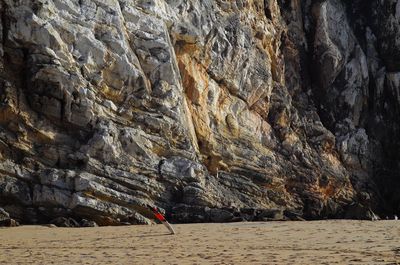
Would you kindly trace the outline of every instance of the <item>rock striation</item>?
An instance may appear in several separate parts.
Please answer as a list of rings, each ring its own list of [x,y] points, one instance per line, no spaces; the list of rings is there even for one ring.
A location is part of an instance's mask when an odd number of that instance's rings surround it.
[[[399,118],[400,102],[400,1],[280,0],[225,1],[221,0],[194,1],[170,0],[1,0],[0,11],[0,205],[13,218],[23,223],[47,223],[52,220],[71,221],[103,225],[150,224],[153,218],[146,204],[157,205],[174,221],[181,222],[339,218],[369,218],[372,211],[383,214],[399,212],[400,164]]]

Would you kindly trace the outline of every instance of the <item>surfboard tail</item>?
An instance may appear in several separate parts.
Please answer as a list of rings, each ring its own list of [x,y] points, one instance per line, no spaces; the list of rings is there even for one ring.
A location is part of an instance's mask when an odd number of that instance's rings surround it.
[[[167,222],[166,220],[162,222],[171,233],[171,234],[175,235],[173,234],[176,234],[175,230],[173,228],[168,222],[168,220]]]

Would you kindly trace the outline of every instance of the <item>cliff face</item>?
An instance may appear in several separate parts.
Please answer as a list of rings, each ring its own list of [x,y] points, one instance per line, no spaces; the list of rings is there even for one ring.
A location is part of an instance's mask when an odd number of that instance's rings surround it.
[[[272,0],[259,1],[101,0],[2,0],[1,5],[0,70],[0,205],[14,218],[26,223],[46,222],[58,216],[92,219],[100,224],[149,223],[150,214],[144,205],[153,204],[169,211],[171,220],[186,222],[273,218],[282,210],[286,217],[322,218],[333,217],[367,218],[370,209],[386,214],[399,211],[399,181],[400,26],[400,1],[328,1]]]

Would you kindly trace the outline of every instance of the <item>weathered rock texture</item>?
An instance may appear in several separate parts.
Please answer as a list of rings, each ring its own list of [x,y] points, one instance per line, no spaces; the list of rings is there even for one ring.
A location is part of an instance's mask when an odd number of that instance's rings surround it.
[[[386,213],[399,211],[399,191],[400,43],[400,1],[386,0],[362,1],[239,0],[233,1],[131,0],[1,0],[0,47],[0,204],[14,219],[27,223],[47,222],[58,217],[86,218],[102,225],[129,223],[149,223],[151,215],[145,205],[154,204],[166,210],[173,220],[182,222],[279,219],[292,218],[366,218],[370,210]]]

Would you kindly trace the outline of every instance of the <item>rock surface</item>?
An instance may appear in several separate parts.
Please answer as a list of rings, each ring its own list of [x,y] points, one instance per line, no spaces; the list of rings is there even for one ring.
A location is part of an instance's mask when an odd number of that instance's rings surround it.
[[[79,217],[98,225],[150,224],[153,217],[146,204],[156,205],[165,210],[174,221],[184,222],[316,218],[341,218],[352,215],[353,205],[382,214],[400,212],[399,140],[400,94],[400,15],[397,1],[283,0],[226,1],[102,0],[2,0],[0,9],[0,205],[15,219],[25,223],[45,223],[57,218]],[[369,218],[367,212],[354,218]]]
[[[19,223],[10,217],[9,213],[7,213],[4,209],[0,208],[0,227],[3,226],[10,227],[14,227],[19,225]]]

